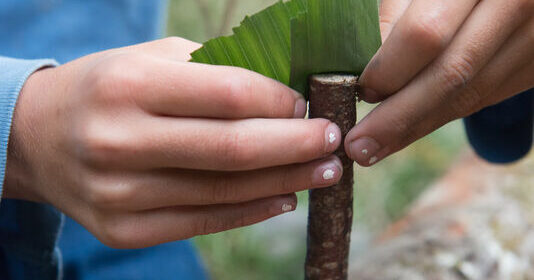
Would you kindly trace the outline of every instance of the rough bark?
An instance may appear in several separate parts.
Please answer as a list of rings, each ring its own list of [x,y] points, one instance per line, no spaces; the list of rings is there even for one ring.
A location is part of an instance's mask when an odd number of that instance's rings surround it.
[[[343,164],[343,177],[337,185],[327,188],[310,191],[308,227],[307,252],[305,268],[305,279],[338,280],[347,279],[348,267],[348,258],[350,246],[350,235],[352,223],[353,206],[353,161],[346,156],[343,143],[335,153],[341,160]],[[357,77],[350,75],[330,74],[312,76],[309,82],[310,88],[309,92],[310,102],[309,118],[325,118],[336,123],[340,128],[344,139],[347,134],[356,123],[356,93],[358,88]]]

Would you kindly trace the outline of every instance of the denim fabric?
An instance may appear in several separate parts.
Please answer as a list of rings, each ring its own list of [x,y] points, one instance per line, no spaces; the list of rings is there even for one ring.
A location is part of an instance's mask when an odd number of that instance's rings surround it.
[[[3,180],[8,139],[13,111],[18,94],[28,76],[42,66],[55,64],[53,60],[30,60],[34,59],[50,58],[63,63],[93,52],[134,44],[158,38],[164,29],[166,1],[162,0],[0,0],[0,57],[0,90],[0,174]],[[65,279],[69,280],[108,279],[207,279],[201,262],[190,241],[175,242],[140,250],[114,250],[102,244],[81,226],[71,219],[67,218],[51,206],[28,202],[4,199],[0,205],[0,279],[21,280],[25,279],[40,280]],[[63,219],[64,223],[59,243],[57,239]]]
[[[64,261],[63,265],[64,279],[91,280],[106,280],[125,279],[134,280],[169,279],[203,279],[207,278],[201,266],[195,250],[190,242],[174,242],[153,247],[149,249],[123,250],[110,249],[96,239],[81,226],[67,217],[60,238],[59,245],[62,251]]]
[[[10,200],[4,200],[0,206],[0,279],[34,279],[51,280],[58,279],[61,273],[59,265],[60,261],[60,254],[55,242],[58,234],[63,216],[53,207],[40,204],[22,201]]]

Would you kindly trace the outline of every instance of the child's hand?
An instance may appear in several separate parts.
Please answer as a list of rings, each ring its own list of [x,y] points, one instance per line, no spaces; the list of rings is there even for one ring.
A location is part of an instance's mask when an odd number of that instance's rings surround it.
[[[368,166],[396,152],[452,120],[468,116],[483,108],[504,100],[534,86],[534,0],[434,0],[382,0],[381,5],[381,24],[384,43],[362,75],[360,82],[365,89],[361,97],[368,102],[385,101],[355,127],[346,138],[345,148],[360,165]]]
[[[341,139],[339,128],[325,119],[303,120],[306,109],[305,102],[299,94],[275,81],[244,69],[188,63],[189,53],[200,46],[182,39],[169,38],[149,43],[90,55],[56,68],[43,69],[33,74],[24,87],[16,108],[9,148],[6,182],[6,197],[50,203],[82,224],[104,243],[117,248],[138,248],[252,224],[294,209],[296,204],[295,192],[310,188],[324,187],[336,183],[341,175],[340,160],[330,154],[340,145]]]

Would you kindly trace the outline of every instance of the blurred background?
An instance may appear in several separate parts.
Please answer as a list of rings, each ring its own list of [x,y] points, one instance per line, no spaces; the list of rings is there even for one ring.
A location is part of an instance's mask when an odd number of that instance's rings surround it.
[[[468,149],[461,121],[451,123],[401,152],[371,168],[367,169],[356,167],[355,202],[355,215],[352,239],[351,259],[355,259],[366,254],[378,235],[382,233],[394,222],[401,218],[413,201],[435,180],[445,173],[458,158],[459,154],[466,153]],[[307,193],[299,193],[299,206],[297,211],[254,226],[213,235],[198,237],[195,241],[199,248],[214,279],[278,279],[303,279],[303,268],[306,240],[307,202]],[[245,16],[256,12],[275,2],[275,0],[171,0],[169,13],[167,34],[181,37],[200,42],[216,36],[230,34],[231,28],[237,25]],[[363,118],[373,107],[360,102],[358,106],[359,119]]]

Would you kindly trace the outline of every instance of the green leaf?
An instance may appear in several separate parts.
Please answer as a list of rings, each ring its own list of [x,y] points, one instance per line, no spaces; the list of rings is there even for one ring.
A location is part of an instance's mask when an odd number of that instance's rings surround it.
[[[308,11],[291,20],[292,48],[291,75],[290,86],[303,93],[307,90],[307,79],[309,75],[321,73],[344,72],[360,75],[372,57],[380,47],[381,41],[378,16],[378,6],[376,0],[308,0]]]
[[[359,75],[379,47],[381,42],[379,29],[377,0],[293,0],[286,2],[280,1],[264,10],[243,20],[240,26],[233,29],[234,35],[213,39],[205,43],[202,48],[191,54],[193,62],[242,67],[275,79],[301,92],[306,94],[307,78],[310,74],[332,72],[347,72]]]

